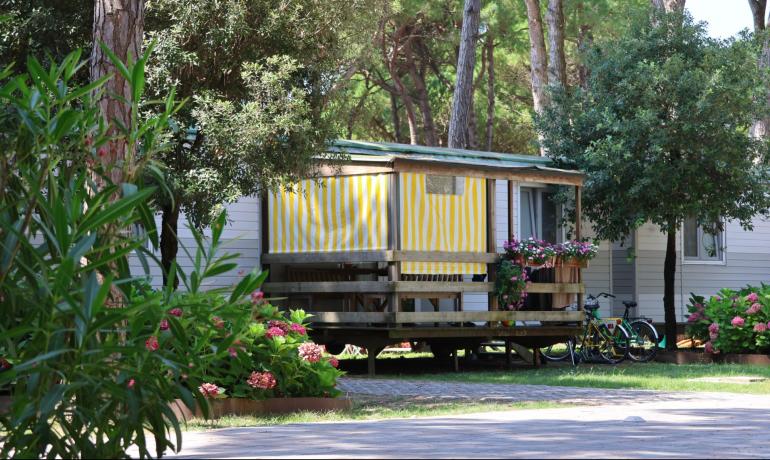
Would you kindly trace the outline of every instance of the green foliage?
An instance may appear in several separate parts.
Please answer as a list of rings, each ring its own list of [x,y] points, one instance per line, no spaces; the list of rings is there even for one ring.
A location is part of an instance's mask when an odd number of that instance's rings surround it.
[[[522,307],[526,298],[527,276],[525,268],[521,265],[510,260],[504,260],[499,263],[497,271],[497,276],[495,282],[495,291],[498,297],[498,303],[508,310],[516,310]]]
[[[0,66],[16,63],[15,71],[23,74],[25,70],[24,64],[28,57],[33,57],[47,65],[60,62],[67,55],[77,49],[84,49],[86,55],[90,52],[94,5],[93,0],[70,0],[65,2],[58,0],[4,0],[0,5]],[[88,73],[75,76],[81,84],[88,82]]]
[[[168,182],[174,193],[174,203],[199,227],[218,215],[221,205],[234,201],[241,196],[254,194],[262,187],[272,188],[313,174],[312,157],[338,158],[326,152],[326,141],[336,136],[333,121],[324,113],[334,79],[347,53],[345,34],[352,12],[361,12],[362,2],[320,2],[309,0],[286,2],[273,0],[223,1],[198,6],[179,0],[156,0],[147,4],[146,30],[148,39],[156,39],[158,46],[148,66],[148,89],[153,96],[162,97],[173,87],[181,97],[191,98],[175,119],[178,126],[174,147],[163,156]]]
[[[629,31],[610,42],[598,43],[587,52],[585,59],[590,72],[587,88],[553,94],[554,105],[537,121],[544,145],[559,166],[580,169],[588,173],[583,192],[585,214],[601,239],[619,240],[647,221],[657,224],[664,232],[676,231],[686,217],[693,216],[706,225],[734,219],[750,229],[753,216],[767,208],[767,143],[749,136],[751,123],[766,113],[766,93],[756,61],[758,50],[754,41],[746,37],[724,41],[709,39],[703,27],[688,16],[660,16],[656,27],[647,16],[636,18]]]
[[[739,290],[722,289],[718,294],[707,299],[692,294],[688,306],[688,335],[706,342],[706,351],[712,353],[770,353],[770,286],[763,284],[759,287],[748,286]]]
[[[122,231],[139,222],[152,233],[154,225],[148,199],[156,191],[139,183],[112,184],[105,174],[98,182],[98,150],[109,141],[127,137],[140,143],[142,154],[150,159],[158,150],[164,122],[174,107],[173,100],[164,105],[169,109],[146,122],[138,121],[108,138],[108,128],[91,95],[98,94],[103,80],[83,87],[73,83],[83,65],[76,51],[46,70],[35,58],[28,59],[27,72],[10,79],[7,72],[0,76],[0,162],[0,302],[4,314],[0,318],[0,350],[11,366],[0,373],[0,389],[13,397],[9,412],[0,414],[0,423],[5,434],[0,454],[5,457],[122,457],[130,446],[136,445],[142,458],[152,455],[147,449],[147,435],[154,438],[158,456],[167,448],[179,448],[181,437],[177,421],[166,404],[177,397],[193,406],[194,397],[181,377],[188,361],[172,351],[153,350],[160,304],[158,297],[130,298],[132,280],[126,258],[131,251],[142,250],[147,239]],[[135,84],[143,79],[138,75],[130,81]],[[177,436],[170,440],[170,430]]]

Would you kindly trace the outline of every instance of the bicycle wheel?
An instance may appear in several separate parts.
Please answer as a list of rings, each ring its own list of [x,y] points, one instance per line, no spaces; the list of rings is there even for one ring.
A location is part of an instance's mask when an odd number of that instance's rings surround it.
[[[628,353],[629,349],[630,337],[628,332],[620,325],[615,326],[611,332],[606,326],[602,325],[601,330],[601,337],[599,337],[598,348],[599,353],[604,360],[610,364],[617,364],[623,361]]]
[[[629,351],[629,356],[632,360],[640,362],[647,362],[653,359],[657,352],[659,340],[657,332],[653,326],[644,320],[635,320],[630,323],[631,329],[631,333]]]
[[[557,343],[540,349],[543,358],[549,361],[556,362],[563,361],[570,357],[570,349],[568,343],[564,342],[565,343]]]

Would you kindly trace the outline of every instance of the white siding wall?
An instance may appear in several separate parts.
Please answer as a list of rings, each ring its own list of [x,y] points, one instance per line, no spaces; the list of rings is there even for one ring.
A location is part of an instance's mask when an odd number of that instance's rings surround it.
[[[725,249],[725,262],[718,263],[683,262],[681,252],[681,234],[677,241],[677,269],[675,286],[678,321],[685,321],[686,305],[691,293],[707,296],[715,294],[720,288],[739,288],[749,284],[757,285],[761,283],[770,281],[770,222],[757,216],[754,220],[754,231],[745,231],[736,222],[728,222],[725,231],[726,242]],[[666,241],[666,236],[660,232],[658,227],[647,223],[637,231],[636,245],[635,276],[636,290],[641,313],[651,317],[657,321],[663,321],[663,275]]]
[[[240,269],[247,273],[259,265],[259,248],[260,230],[259,221],[260,213],[258,197],[244,197],[237,202],[227,206],[228,214],[228,223],[222,235],[223,244],[219,254],[230,253],[237,253],[241,255],[233,261],[238,264],[238,269],[212,279],[204,285],[210,288],[230,286],[238,281]],[[193,263],[182,248],[183,244],[194,257],[195,251],[195,242],[184,215],[180,215],[179,222],[179,237],[180,247],[178,255],[178,263],[188,273]],[[152,286],[160,287],[162,283],[161,269],[150,260]],[[137,257],[133,254],[130,260],[132,274],[139,275],[143,274],[143,269]],[[155,221],[160,230],[161,218],[158,214]],[[206,230],[205,235],[210,235],[210,231]],[[161,257],[158,250],[157,257]]]
[[[725,229],[725,261],[721,264],[714,264],[694,263],[690,261],[682,262],[680,253],[678,259],[681,265],[681,273],[678,278],[681,283],[681,295],[686,303],[691,293],[707,296],[715,294],[720,288],[741,288],[748,284],[757,285],[770,282],[770,221],[757,216],[753,221],[754,231],[743,230],[737,222],[728,222]],[[680,317],[681,322],[685,319]]]
[[[664,284],[663,275],[666,245],[666,237],[656,225],[648,223],[637,229],[634,245],[636,257],[635,262],[636,266],[635,273],[635,287],[637,298],[639,304],[638,313],[651,318],[658,323],[664,321],[663,300]],[[675,284],[675,303],[678,317],[681,321],[683,308],[682,297],[682,271],[681,259],[677,257]],[[679,253],[681,245],[677,241],[677,250]]]
[[[582,271],[583,281],[585,288],[586,296],[589,294],[597,295],[602,292],[613,294],[612,283],[611,285],[612,274],[611,245],[605,241],[594,241],[600,247],[597,256],[591,260],[588,267]],[[613,312],[612,303],[610,299],[604,298],[599,298],[601,316],[612,316]],[[590,225],[583,223],[581,230],[581,236],[593,239],[594,233]]]

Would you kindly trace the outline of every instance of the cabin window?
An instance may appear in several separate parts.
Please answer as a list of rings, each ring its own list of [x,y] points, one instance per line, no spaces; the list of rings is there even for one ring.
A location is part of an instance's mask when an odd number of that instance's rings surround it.
[[[701,224],[694,218],[689,218],[684,220],[682,231],[683,237],[683,253],[685,261],[705,261],[720,262],[724,260],[724,235],[722,231],[715,226],[705,226]]]
[[[426,189],[428,194],[457,195],[462,195],[464,182],[462,177],[448,176],[426,175]]]
[[[558,205],[554,202],[554,193],[547,189],[522,187],[520,193],[520,209],[521,235],[522,239],[533,238],[540,239],[554,243],[561,241],[561,230],[559,224],[560,214]]]

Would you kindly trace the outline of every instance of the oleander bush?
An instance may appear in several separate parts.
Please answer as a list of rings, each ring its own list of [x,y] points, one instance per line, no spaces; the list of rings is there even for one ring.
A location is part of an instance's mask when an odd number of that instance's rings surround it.
[[[209,239],[194,231],[196,250],[188,255],[194,266],[186,273],[173,263],[165,289],[153,289],[149,282],[149,259],[159,263],[151,248],[157,246],[157,231],[151,208],[159,190],[145,183],[144,177],[163,188],[163,175],[153,158],[162,148],[176,106],[172,98],[164,102],[165,108],[146,118],[135,116],[131,126],[112,126],[104,121],[95,100],[106,79],[82,87],[72,82],[85,64],[76,51],[48,69],[30,58],[26,73],[12,78],[9,71],[0,72],[0,218],[0,395],[11,396],[10,410],[0,413],[0,457],[123,458],[133,446],[140,457],[162,456],[165,451],[181,449],[182,432],[169,403],[181,399],[190,410],[200,407],[206,417],[210,398],[230,395],[254,398],[277,396],[336,396],[337,363],[308,339],[304,312],[279,313],[258,291],[267,274],[251,271],[230,288],[204,290],[207,279],[236,269],[235,254],[218,255],[226,216],[215,219]],[[131,163],[118,164],[124,173],[114,177],[99,161],[111,142],[122,141],[136,147]],[[142,97],[144,55],[134,66],[118,66],[133,90],[130,104],[134,113],[145,113]],[[131,274],[128,258],[133,252],[144,265],[144,275]],[[180,279],[183,289],[174,290],[175,278]],[[110,178],[123,176],[123,183],[113,183]]]
[[[688,306],[688,335],[705,343],[705,351],[712,354],[727,353],[770,353],[770,286],[763,284],[759,287],[748,286],[739,290],[722,289],[719,293],[706,299],[702,296],[692,295]]]

